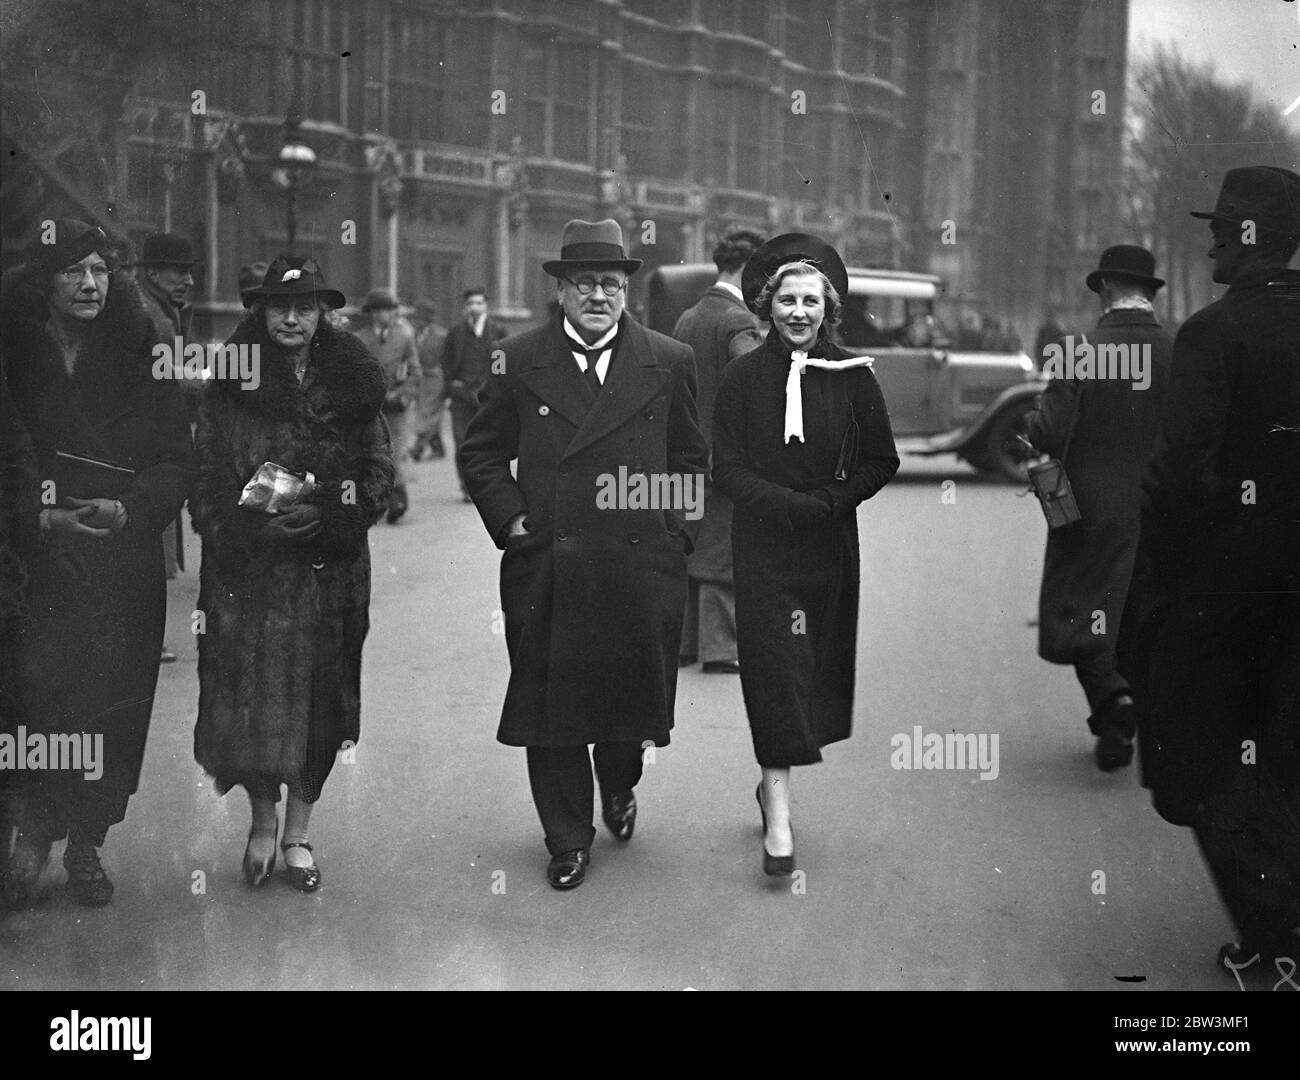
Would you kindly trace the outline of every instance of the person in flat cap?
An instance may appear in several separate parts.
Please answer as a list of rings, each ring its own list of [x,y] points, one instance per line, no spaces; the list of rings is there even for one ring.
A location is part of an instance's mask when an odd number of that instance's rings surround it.
[[[400,306],[396,295],[388,288],[375,288],[368,293],[362,304],[363,325],[353,331],[384,370],[388,381],[384,412],[390,430],[396,474],[396,481],[386,517],[388,524],[395,524],[408,509],[407,465],[411,457],[415,406],[421,378],[421,369],[413,330],[408,322],[400,317]]]
[[[1172,387],[1144,489],[1140,559],[1147,562],[1154,599],[1146,636],[1154,639],[1146,672],[1148,708],[1139,729],[1143,778],[1158,813],[1173,824],[1191,826],[1237,932],[1237,941],[1220,950],[1221,964],[1248,966],[1275,980],[1278,957],[1300,958],[1300,818],[1296,798],[1300,769],[1300,361],[1300,272],[1287,268],[1300,244],[1300,176],[1281,167],[1251,166],[1228,171],[1214,209],[1192,214],[1209,222],[1214,281],[1228,288],[1222,297],[1188,318],[1175,338]]]
[[[78,903],[96,907],[110,902],[115,889],[97,853],[112,826],[122,821],[139,780],[159,668],[166,614],[162,532],[182,507],[195,466],[183,399],[174,380],[151,377],[156,336],[137,283],[117,269],[113,243],[102,228],[77,219],[48,220],[27,250],[25,266],[0,284],[0,375],[18,422],[30,439],[36,483],[16,507],[26,541],[19,551],[27,581],[26,602],[11,644],[16,657],[18,711],[29,740],[101,740],[99,773],[65,768],[6,772],[0,778],[14,790],[18,835],[0,887],[5,904],[19,908],[31,902],[53,843],[68,838],[63,857],[70,893]]]
[[[735,507],[731,531],[740,678],[760,780],[756,793],[763,829],[762,863],[765,874],[784,877],[795,870],[794,840],[790,817],[790,768],[822,761],[822,747],[850,737],[854,695],[860,575],[857,508],[886,485],[900,466],[886,405],[867,358],[851,357],[830,336],[848,289],[848,274],[835,248],[814,235],[791,233],[772,238],[750,257],[741,276],[745,303],[767,327],[764,343],[727,365],[718,391],[713,420],[713,482]]]
[[[551,858],[546,878],[557,890],[576,887],[585,880],[595,833],[593,825],[593,759],[604,821],[616,841],[628,841],[634,832],[644,749],[670,744],[686,583],[685,516],[701,510],[708,452],[697,422],[695,365],[690,348],[635,322],[624,310],[628,281],[641,262],[626,255],[618,222],[573,220],[564,226],[559,257],[542,263],[555,282],[561,313],[541,327],[501,342],[459,455],[464,482],[494,543],[502,550],[501,595],[511,672],[497,738],[506,745],[526,747],[531,789]]]
[[[259,886],[275,868],[281,786],[288,792],[280,845],[291,885],[306,892],[319,888],[322,876],[308,838],[309,819],[340,749],[359,740],[362,647],[369,627],[370,571],[367,532],[386,511],[395,473],[382,409],[389,384],[385,371],[353,334],[333,328],[324,315],[345,305],[345,295],[327,285],[320,267],[310,258],[280,257],[271,263],[261,284],[250,292],[251,309],[225,345],[255,357],[257,379],[214,377],[203,390],[198,425],[200,472],[190,510],[202,543],[199,608],[205,613],[205,632],[198,636],[200,696],[194,755],[222,795],[238,784],[249,793],[252,820],[242,865],[247,884]]]
[[[1094,328],[1047,341],[1036,363],[1052,378],[1026,428],[1034,447],[1061,460],[1082,515],[1078,523],[1048,532],[1039,603],[1038,654],[1048,662],[1072,665],[1089,705],[1088,728],[1096,738],[1095,762],[1105,772],[1131,763],[1138,711],[1117,646],[1132,639],[1122,633],[1123,615],[1137,549],[1142,470],[1151,452],[1169,384],[1173,339],[1156,318],[1152,301],[1165,282],[1155,275],[1154,256],[1142,246],[1122,244],[1106,248],[1083,284],[1098,297],[1101,315]]]

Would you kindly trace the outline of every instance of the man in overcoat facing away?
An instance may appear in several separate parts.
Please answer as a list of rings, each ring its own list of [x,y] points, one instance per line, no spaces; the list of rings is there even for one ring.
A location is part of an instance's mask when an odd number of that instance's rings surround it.
[[[593,841],[593,759],[605,823],[618,841],[631,838],[638,810],[633,790],[642,775],[642,747],[668,745],[673,717],[689,541],[683,530],[682,492],[701,494],[708,453],[697,420],[695,367],[690,348],[641,326],[623,312],[628,278],[641,264],[625,256],[621,230],[613,219],[595,223],[572,220],[564,227],[560,258],[542,265],[556,280],[561,313],[540,328],[500,342],[458,458],[465,485],[502,557],[501,592],[511,673],[498,734],[500,743],[526,747],[531,788],[550,854],[547,881],[560,890],[583,883]]]
[[[707,445],[711,446],[714,402],[726,363],[758,347],[764,339],[757,317],[745,306],[740,286],[742,272],[750,257],[765,243],[765,237],[751,230],[733,229],[721,238],[712,255],[719,277],[695,304],[680,315],[671,336],[693,348],[696,363],[700,425]],[[704,513],[688,564],[689,589],[681,647],[681,664],[685,666],[699,660],[705,673],[738,673],[731,540],[732,503],[706,482]]]
[[[1039,655],[1048,662],[1073,665],[1089,706],[1088,728],[1096,738],[1095,761],[1104,772],[1130,764],[1138,712],[1126,676],[1128,655],[1120,656],[1119,643],[1133,641],[1120,630],[1138,543],[1142,472],[1153,448],[1168,385],[1173,340],[1154,315],[1153,299],[1165,282],[1154,275],[1154,257],[1142,246],[1123,244],[1107,248],[1084,284],[1099,297],[1102,313],[1095,328],[1047,342],[1037,362],[1052,378],[1028,424],[1029,441],[1044,452],[1060,456],[1081,513],[1081,520],[1048,533],[1039,606]]]
[[[1140,556],[1163,603],[1146,675],[1150,708],[1139,729],[1143,777],[1162,818],[1192,828],[1239,936],[1220,950],[1220,961],[1273,974],[1277,957],[1300,959],[1300,639],[1300,272],[1286,268],[1300,244],[1300,176],[1283,168],[1254,166],[1229,170],[1214,210],[1193,215],[1210,220],[1214,282],[1229,286],[1222,298],[1188,318],[1175,339],[1171,390],[1144,489]]]

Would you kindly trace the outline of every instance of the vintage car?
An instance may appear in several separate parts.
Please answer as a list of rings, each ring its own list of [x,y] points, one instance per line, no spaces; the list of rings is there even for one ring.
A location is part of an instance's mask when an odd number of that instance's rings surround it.
[[[929,455],[954,453],[980,471],[1022,482],[1027,479],[1025,450],[1016,437],[1026,414],[1034,409],[1045,382],[1025,352],[956,351],[935,332],[934,305],[942,280],[934,275],[878,269],[849,268],[849,292],[837,332],[839,343],[856,354],[875,357],[873,370],[883,389],[900,452]],[[646,323],[653,329],[670,334],[681,312],[694,303],[717,275],[709,263],[660,267],[649,276],[646,299]]]

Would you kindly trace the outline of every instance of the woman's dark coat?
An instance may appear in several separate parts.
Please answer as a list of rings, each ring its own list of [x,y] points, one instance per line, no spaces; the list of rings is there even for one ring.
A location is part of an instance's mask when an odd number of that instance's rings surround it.
[[[198,440],[200,475],[191,508],[195,527],[203,539],[199,608],[207,622],[199,639],[200,696],[194,755],[223,793],[235,784],[269,785],[301,779],[304,796],[314,802],[342,743],[359,739],[361,653],[369,626],[370,564],[366,533],[384,511],[394,478],[387,429],[380,413],[387,385],[383,370],[354,336],[321,323],[312,341],[310,361],[301,386],[294,376],[291,358],[271,342],[261,318],[249,316],[227,343],[259,348],[261,385],[251,391],[235,380],[213,380],[201,394]],[[297,473],[312,471],[319,487],[307,500],[321,507],[323,526],[315,541],[299,546],[272,545],[262,537],[267,515],[237,506],[243,488],[259,466],[268,460]]]
[[[1169,383],[1173,339],[1151,313],[1134,310],[1115,310],[1102,316],[1096,328],[1085,333],[1092,347],[1121,344],[1150,347],[1149,386],[1135,389],[1131,380],[1053,378],[1027,428],[1031,443],[1048,454],[1059,455],[1069,446],[1062,461],[1081,513],[1080,522],[1048,533],[1039,604],[1039,656],[1056,664],[1086,664],[1114,655],[1137,549],[1142,471],[1152,451]],[[1095,633],[1096,615],[1104,612],[1104,633]],[[1074,334],[1076,346],[1083,336]]]
[[[874,375],[866,367],[837,372],[807,368],[802,383],[805,442],[784,442],[785,387],[790,365],[789,351],[771,331],[763,346],[731,362],[724,373],[714,414],[713,480],[735,506],[732,533],[735,573],[736,624],[742,687],[758,763],[769,768],[820,762],[820,747],[850,736],[854,692],[859,585],[857,506],[885,486],[899,466],[885,401]],[[833,479],[851,414],[861,427],[859,463],[844,482]],[[830,519],[818,524],[801,524],[795,493],[824,492],[832,504]],[[810,354],[834,360],[852,355],[828,343]]]
[[[0,361],[19,422],[29,439],[37,483],[54,478],[56,450],[109,460],[136,471],[122,491],[31,488],[17,509],[26,592],[17,643],[19,713],[29,732],[104,734],[104,774],[95,781],[82,781],[80,772],[46,779],[67,789],[53,803],[79,808],[62,820],[41,824],[57,837],[70,819],[85,826],[92,840],[124,816],[128,797],[136,790],[157,679],[166,613],[162,531],[179,512],[193,477],[193,446],[178,385],[152,377],[154,332],[137,287],[119,274],[110,286],[106,306],[89,327],[70,377],[60,350],[45,328],[50,313],[46,301],[27,286],[13,281],[0,304]],[[53,543],[41,540],[34,524],[42,508],[61,505],[66,497],[118,497],[128,512],[128,525],[104,539]]]
[[[669,508],[601,507],[602,476],[616,479],[620,472],[691,477],[702,485],[708,453],[697,424],[693,355],[688,347],[642,327],[625,314],[600,399],[592,398],[557,319],[502,343],[504,370],[489,378],[459,456],[464,482],[493,540],[502,548],[501,593],[511,674],[498,733],[499,742],[516,746],[572,746],[606,741],[669,742],[687,581],[682,512]],[[527,536],[506,540],[506,525],[520,513],[527,513]]]

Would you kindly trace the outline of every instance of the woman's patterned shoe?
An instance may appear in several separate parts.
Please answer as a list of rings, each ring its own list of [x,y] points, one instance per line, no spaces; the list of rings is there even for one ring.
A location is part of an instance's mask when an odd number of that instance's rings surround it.
[[[312,866],[306,867],[296,867],[289,864],[287,856],[290,848],[302,848],[310,853],[314,850],[308,842],[290,842],[281,844],[281,849],[285,854],[286,867],[290,882],[297,889],[304,892],[313,892],[320,888],[322,878],[321,873],[313,858]]]

